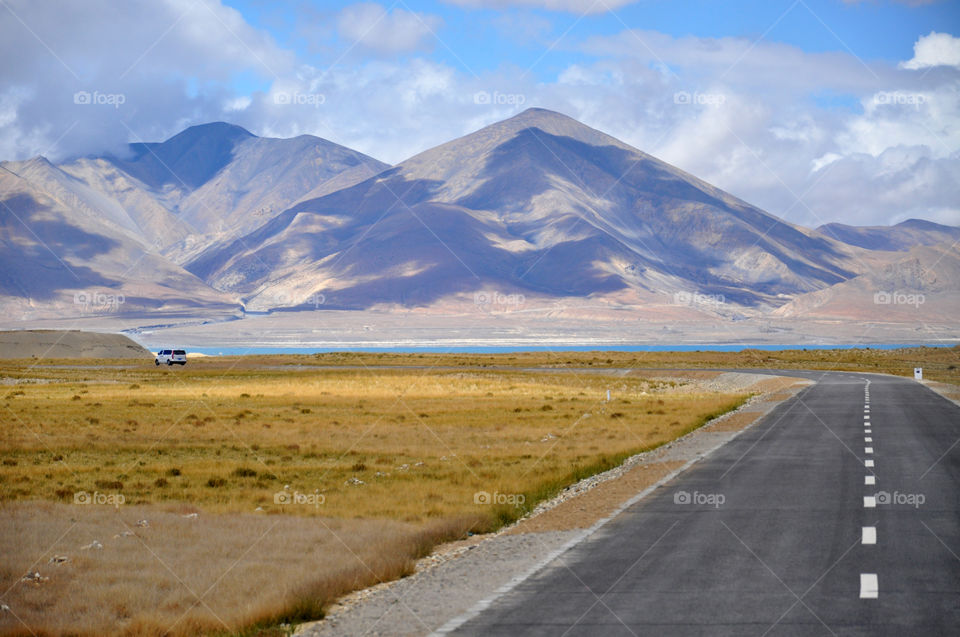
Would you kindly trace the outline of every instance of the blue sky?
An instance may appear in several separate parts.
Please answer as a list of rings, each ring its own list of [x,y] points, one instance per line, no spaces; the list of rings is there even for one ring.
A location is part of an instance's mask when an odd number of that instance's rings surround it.
[[[529,69],[539,79],[547,82],[570,63],[583,62],[589,57],[573,49],[576,43],[593,36],[613,35],[626,28],[649,29],[677,37],[690,36],[706,38],[736,37],[788,43],[808,52],[850,52],[865,60],[881,60],[893,63],[910,58],[917,38],[932,31],[960,32],[960,6],[955,2],[903,3],[884,1],[846,2],[833,0],[722,2],[718,0],[640,0],[609,12],[586,14],[574,11],[555,11],[526,7],[488,9],[458,6],[440,1],[381,2],[384,7],[437,16],[443,21],[429,47],[429,57],[464,71],[480,73],[507,64]],[[335,21],[339,10],[350,3],[271,2],[266,0],[228,0],[225,4],[238,10],[250,23],[270,33],[284,47],[296,51],[298,59],[322,67],[336,63],[348,64],[355,59],[339,57],[353,42],[346,38],[331,37],[328,51],[318,51],[305,36],[300,23],[305,18]],[[534,39],[516,38],[529,23],[540,36]],[[546,45],[557,43],[554,49],[545,54]],[[246,89],[265,87],[249,82]],[[517,26],[515,33],[510,31],[509,22]]]
[[[311,133],[392,163],[535,106],[560,111],[677,166],[783,218],[809,226],[834,221],[865,225],[895,223],[915,216],[960,226],[960,17],[960,3],[954,1],[822,0],[747,2],[640,0],[480,0],[276,2],[265,0],[55,0],[0,0],[0,54],[19,63],[0,68],[0,159],[22,159],[40,154],[56,159],[107,151],[121,152],[128,141],[161,141],[194,124],[220,120],[239,124],[258,135],[284,137]]]

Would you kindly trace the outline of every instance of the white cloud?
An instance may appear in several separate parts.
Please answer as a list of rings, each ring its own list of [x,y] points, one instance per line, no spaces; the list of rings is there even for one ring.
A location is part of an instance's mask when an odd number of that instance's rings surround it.
[[[583,14],[595,14],[608,12],[636,2],[638,0],[443,0],[448,3],[471,8],[489,8],[500,9],[510,7],[517,7],[534,8]]]
[[[145,140],[165,139],[187,125],[221,118],[223,106],[236,97],[227,87],[234,74],[244,72],[267,79],[290,72],[295,57],[279,48],[268,35],[248,25],[237,11],[216,2],[194,2],[187,0],[141,3],[92,0],[81,3],[48,3],[25,0],[6,0],[0,12],[6,14],[0,21],[0,58],[17,62],[3,65],[0,79],[0,158],[21,158],[42,153],[55,157],[121,149],[131,138],[131,130]]]
[[[599,59],[594,64],[571,67],[561,78],[591,97],[573,115],[777,215],[808,226],[838,220],[853,223],[884,224],[915,216],[960,222],[960,207],[955,180],[949,177],[960,155],[960,92],[953,72],[919,75],[875,62],[867,70],[854,56],[838,53],[807,53],[793,46],[735,38],[676,38],[656,32],[629,32],[586,40],[582,47]],[[841,98],[842,107],[819,105],[817,99],[825,93]],[[627,78],[621,84],[606,90],[611,77]],[[679,104],[669,98],[676,93],[684,97]],[[911,186],[923,190],[910,196]]]
[[[640,148],[777,215],[812,226],[829,221],[880,225],[913,216],[960,223],[957,175],[960,171],[960,90],[955,69],[943,67],[925,74],[875,61],[868,70],[855,57],[842,53],[808,53],[789,45],[738,38],[677,38],[651,31],[630,31],[580,42],[584,59],[560,69],[552,82],[507,65],[477,77],[464,69],[416,55],[400,58],[387,54],[421,50],[432,41],[420,20],[432,28],[442,26],[433,18],[373,5],[355,5],[328,15],[329,30],[316,48],[335,57],[351,32],[362,36],[361,55],[345,58],[327,71],[297,59],[229,7],[178,0],[141,4],[92,0],[82,5],[5,0],[38,37],[14,19],[0,20],[0,55],[18,62],[0,68],[0,159],[19,159],[43,152],[55,159],[77,153],[97,153],[135,139],[158,141],[196,123],[226,119],[260,135],[287,136],[312,133],[392,163],[533,106],[556,109]],[[121,107],[74,104],[73,95],[80,90],[125,96]],[[252,74],[268,88],[244,94],[232,89],[232,77]],[[476,104],[476,93],[524,98]],[[843,107],[824,106],[816,100],[823,93],[840,96]],[[934,60],[921,46],[914,60]]]
[[[431,47],[436,33],[442,25],[442,20],[436,16],[415,13],[399,9],[388,10],[381,5],[373,3],[362,3],[345,7],[338,17],[338,32],[351,42],[382,53],[404,53]]]
[[[814,159],[811,163],[811,172],[815,173],[835,162],[843,158],[843,156],[833,152],[829,152],[820,157]]]
[[[914,45],[914,55],[912,59],[900,64],[901,68],[916,70],[939,66],[947,66],[960,67],[960,39],[946,33],[932,32],[925,36],[921,36]]]

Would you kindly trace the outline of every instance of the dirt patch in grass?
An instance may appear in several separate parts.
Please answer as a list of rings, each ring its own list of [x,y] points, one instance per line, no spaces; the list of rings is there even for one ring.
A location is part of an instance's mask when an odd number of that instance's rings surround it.
[[[757,382],[750,389],[756,393],[765,394],[776,392],[784,392],[769,396],[765,399],[772,400],[782,400],[793,394],[784,391],[801,386],[809,385],[810,381],[787,377],[772,377]]]
[[[774,401],[779,401],[784,400],[790,397],[790,394],[785,392],[778,392],[780,393],[775,393],[769,396],[768,395],[768,399]]]
[[[657,482],[684,464],[678,460],[669,462],[655,462],[637,466],[618,478],[601,483],[585,494],[565,501],[553,508],[534,517],[523,520],[506,534],[528,533],[588,528],[598,520],[611,514],[625,501]]]
[[[758,411],[742,411],[726,417],[718,422],[711,425],[707,428],[709,431],[720,432],[725,432],[738,431],[747,427],[752,424],[764,414]]]

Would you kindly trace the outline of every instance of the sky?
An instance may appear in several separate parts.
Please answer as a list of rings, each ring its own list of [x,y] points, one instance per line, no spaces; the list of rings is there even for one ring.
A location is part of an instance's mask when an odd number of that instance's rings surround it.
[[[917,217],[960,226],[960,1],[807,0],[743,2],[712,0],[454,0],[365,2],[238,0],[0,0],[0,159],[16,160],[42,155],[54,160],[105,152],[121,153],[128,142],[165,140],[190,125],[227,120],[262,136],[316,135],[392,163],[535,106],[562,112],[678,167],[780,217],[812,228],[828,222],[881,226]]]

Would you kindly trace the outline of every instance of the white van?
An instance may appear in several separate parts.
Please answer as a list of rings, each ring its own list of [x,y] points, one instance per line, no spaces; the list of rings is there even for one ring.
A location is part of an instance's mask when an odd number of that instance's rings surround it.
[[[177,364],[181,365],[185,365],[187,361],[185,350],[177,349],[162,349],[156,354],[155,363],[158,367],[162,363],[169,365]]]

